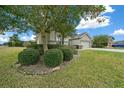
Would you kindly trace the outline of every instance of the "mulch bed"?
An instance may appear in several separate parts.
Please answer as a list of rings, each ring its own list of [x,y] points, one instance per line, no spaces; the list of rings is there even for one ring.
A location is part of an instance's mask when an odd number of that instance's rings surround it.
[[[23,74],[34,75],[43,75],[51,73],[59,70],[62,69],[67,65],[73,62],[73,60],[75,60],[78,56],[79,58],[79,53],[78,55],[74,55],[74,58],[70,61],[63,62],[60,66],[53,68],[49,68],[45,66],[42,60],[37,63],[38,64],[26,66],[21,66],[20,64],[16,64],[17,71]]]

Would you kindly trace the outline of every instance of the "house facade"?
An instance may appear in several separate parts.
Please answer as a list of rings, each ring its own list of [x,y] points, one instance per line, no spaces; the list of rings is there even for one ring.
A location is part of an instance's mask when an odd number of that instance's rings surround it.
[[[86,33],[83,33],[79,36],[75,37],[71,39],[70,40],[70,45],[77,46],[80,48],[90,48],[92,45],[92,38],[87,34],[89,33],[84,32]]]
[[[61,42],[62,38],[60,33],[53,31],[51,31],[51,32],[47,34],[47,40],[48,44],[61,44]],[[40,32],[37,37],[37,44],[43,44],[41,34]],[[66,37],[64,40],[64,45],[69,45],[69,39],[72,37]]]
[[[76,46],[80,48],[90,48],[92,45],[92,40],[90,36],[89,37],[88,33],[82,33],[81,35],[73,37],[66,37],[64,40],[64,45],[69,45]],[[60,33],[53,31],[49,33],[48,32],[47,39],[48,44],[61,44],[61,42],[62,38]],[[43,44],[41,34],[39,34],[37,40],[37,44]]]

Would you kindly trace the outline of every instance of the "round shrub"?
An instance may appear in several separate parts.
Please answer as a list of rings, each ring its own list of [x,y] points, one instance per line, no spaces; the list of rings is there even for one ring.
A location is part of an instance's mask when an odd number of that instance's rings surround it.
[[[57,49],[50,49],[44,53],[44,62],[47,67],[55,67],[61,64],[63,60],[63,55],[61,50]]]
[[[66,48],[62,47],[58,49],[62,50],[63,54],[63,60],[66,61],[70,61],[73,57],[73,53],[71,49],[70,48]]]
[[[31,48],[36,49],[39,51],[40,55],[43,55],[44,53],[43,45],[41,44],[32,44],[28,46],[27,47],[27,48]]]
[[[40,54],[38,50],[29,48],[28,49],[24,49],[23,51],[19,53],[18,58],[19,63],[21,63],[21,65],[32,65],[37,63],[40,58]]]

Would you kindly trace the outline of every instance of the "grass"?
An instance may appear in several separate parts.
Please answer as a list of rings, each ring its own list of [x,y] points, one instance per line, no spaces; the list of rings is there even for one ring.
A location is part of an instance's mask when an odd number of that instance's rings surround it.
[[[23,48],[14,48],[0,47],[0,87],[91,87],[89,88],[96,87],[107,87],[124,87],[124,53],[117,53],[109,52],[88,50],[82,51],[80,57],[72,63],[66,66],[65,69],[52,73],[48,75],[33,75],[35,76],[29,75],[25,75],[20,73],[15,69],[15,65],[14,65],[17,60],[17,55],[21,50],[22,52]]]

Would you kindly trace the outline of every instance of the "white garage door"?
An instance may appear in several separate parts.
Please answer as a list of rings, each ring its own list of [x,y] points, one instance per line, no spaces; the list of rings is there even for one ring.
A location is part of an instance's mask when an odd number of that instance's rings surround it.
[[[81,42],[83,46],[83,48],[89,48],[90,46],[89,42],[84,41],[82,42]]]

